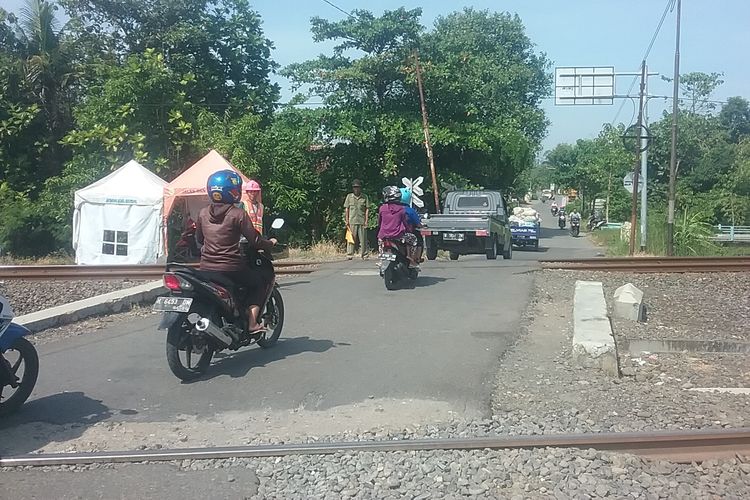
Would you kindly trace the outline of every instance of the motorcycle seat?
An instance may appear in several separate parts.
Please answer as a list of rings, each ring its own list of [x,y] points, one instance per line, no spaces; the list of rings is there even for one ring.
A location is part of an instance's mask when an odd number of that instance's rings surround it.
[[[218,272],[204,271],[196,271],[195,274],[202,280],[216,284],[228,289],[229,291],[234,290],[238,288],[235,282],[230,278]]]

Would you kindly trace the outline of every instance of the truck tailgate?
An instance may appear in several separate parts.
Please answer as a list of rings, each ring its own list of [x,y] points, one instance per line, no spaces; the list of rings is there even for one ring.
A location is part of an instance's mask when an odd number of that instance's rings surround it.
[[[490,217],[486,215],[447,214],[441,214],[432,216],[422,222],[424,229],[437,232],[452,231],[472,231],[489,229],[490,221]]]

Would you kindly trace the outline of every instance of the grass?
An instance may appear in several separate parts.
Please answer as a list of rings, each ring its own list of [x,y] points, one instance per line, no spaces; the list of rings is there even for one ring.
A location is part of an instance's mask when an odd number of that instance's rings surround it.
[[[722,245],[710,240],[713,233],[712,227],[683,214],[681,218],[676,221],[674,239],[676,256],[743,256],[750,255],[750,246],[739,244],[732,244]],[[640,225],[636,229],[636,254],[642,256],[666,256],[667,243],[666,224],[663,215],[653,216],[649,218],[646,251],[640,252]],[[605,229],[590,233],[592,239],[600,246],[605,247],[608,256],[627,256],[629,252],[629,242],[620,238],[620,229]]]
[[[30,258],[32,257],[25,258],[10,256],[0,256],[0,265],[70,265],[75,264],[74,257],[64,252],[58,252],[42,257]]]
[[[323,240],[305,248],[299,247],[289,249],[289,260],[315,261],[332,261],[344,259],[346,254],[342,246],[331,241]]]

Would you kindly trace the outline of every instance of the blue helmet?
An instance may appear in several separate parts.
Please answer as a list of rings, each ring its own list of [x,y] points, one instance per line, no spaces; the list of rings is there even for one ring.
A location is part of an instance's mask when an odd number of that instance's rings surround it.
[[[241,197],[243,181],[239,174],[232,170],[222,170],[216,172],[209,177],[207,183],[207,193],[211,202],[216,203],[232,204],[240,202]]]
[[[412,190],[408,188],[400,188],[401,196],[401,203],[406,205],[410,205],[411,203],[412,194]]]

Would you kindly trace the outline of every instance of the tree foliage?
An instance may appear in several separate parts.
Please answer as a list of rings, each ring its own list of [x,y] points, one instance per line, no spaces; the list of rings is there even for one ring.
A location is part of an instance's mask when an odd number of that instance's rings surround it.
[[[535,48],[518,16],[468,9],[439,18],[432,27],[422,26],[420,9],[399,8],[377,15],[362,9],[341,20],[311,19],[311,32],[314,42],[335,41],[333,50],[315,59],[292,64],[282,70],[299,94],[292,101],[299,104],[309,97],[324,101],[322,108],[279,107],[279,87],[270,80],[278,65],[271,59],[272,42],[264,36],[261,19],[246,0],[59,0],[68,21],[60,28],[55,3],[32,0],[19,18],[0,9],[0,197],[4,207],[0,231],[0,246],[16,254],[38,254],[69,247],[73,193],[134,157],[168,181],[214,147],[243,172],[263,183],[265,206],[286,216],[298,242],[342,235],[342,201],[353,178],[361,178],[374,204],[385,183],[399,183],[402,176],[428,175],[416,72],[417,56],[421,65],[439,180],[444,187],[511,187],[533,163],[548,124],[539,104],[550,88],[549,62]]]
[[[748,161],[750,146],[750,106],[745,98],[737,96],[730,98],[718,108],[711,95],[722,82],[720,74],[691,73],[681,77],[682,97],[678,116],[679,131],[677,147],[678,170],[677,196],[680,230],[675,239],[685,253],[694,252],[691,246],[701,239],[696,235],[705,233],[708,224],[750,225],[750,165]],[[621,186],[621,175],[633,169],[635,159],[632,152],[627,152],[619,146],[623,128],[615,130],[607,126],[596,140],[579,140],[575,145],[561,144],[546,154],[547,164],[555,169],[554,178],[564,187],[575,187],[590,194],[589,198],[604,197],[607,190],[603,183],[610,171],[616,173],[615,197],[611,205],[611,217],[624,221],[629,210],[629,203]],[[665,211],[671,149],[672,114],[665,113],[661,119],[651,125],[652,143],[648,153],[649,203],[657,214]],[[609,148],[601,139],[610,136]],[[624,202],[616,207],[618,197]]]

